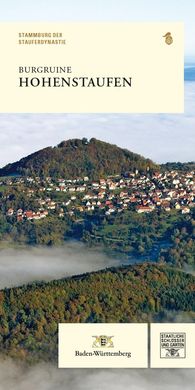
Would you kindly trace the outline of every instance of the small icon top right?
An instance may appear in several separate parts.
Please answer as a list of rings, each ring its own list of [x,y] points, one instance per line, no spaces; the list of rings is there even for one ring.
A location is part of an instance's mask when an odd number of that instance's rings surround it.
[[[163,36],[165,38],[165,42],[167,45],[171,45],[173,43],[173,39],[171,34],[172,33],[168,32]]]

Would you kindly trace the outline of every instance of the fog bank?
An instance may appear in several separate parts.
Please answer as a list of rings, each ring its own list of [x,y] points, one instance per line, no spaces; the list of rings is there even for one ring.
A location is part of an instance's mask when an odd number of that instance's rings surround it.
[[[170,370],[166,369],[119,369],[71,369],[59,369],[49,364],[43,364],[28,368],[17,365],[10,360],[0,362],[0,390],[33,390],[37,389],[42,390],[85,390],[102,390],[103,387],[109,390],[124,390],[128,389],[135,390],[184,390],[193,390],[195,381],[195,369],[187,369],[183,370],[175,369]]]
[[[20,249],[8,249],[0,250],[0,289],[16,286],[37,280],[44,280],[48,281],[54,279],[58,279],[67,276],[103,269],[112,266],[116,266],[120,264],[119,260],[108,257],[100,251],[90,249],[79,243],[71,242],[60,248],[47,248],[43,247]]]

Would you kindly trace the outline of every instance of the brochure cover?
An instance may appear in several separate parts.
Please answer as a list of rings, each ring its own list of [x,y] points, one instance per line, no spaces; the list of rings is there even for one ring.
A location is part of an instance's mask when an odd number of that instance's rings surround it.
[[[111,0],[95,2],[84,1],[40,0],[15,2],[9,0],[1,5],[0,28],[0,48],[1,52],[0,73],[0,182],[0,390],[47,389],[99,389],[105,386],[109,389],[194,389],[195,380],[195,134],[194,98],[195,64],[194,2],[140,0],[136,2],[121,0],[119,4]]]

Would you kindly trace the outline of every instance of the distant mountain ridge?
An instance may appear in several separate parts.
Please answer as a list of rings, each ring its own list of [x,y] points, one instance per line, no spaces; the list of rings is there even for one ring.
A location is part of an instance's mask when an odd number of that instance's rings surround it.
[[[177,162],[168,162],[164,164],[161,164],[161,168],[162,170],[171,171],[173,170],[182,171],[186,172],[195,170],[195,162],[193,161],[191,162],[183,162],[185,163]]]
[[[157,165],[150,160],[128,150],[93,138],[89,141],[85,138],[81,139],[75,139],[63,141],[55,147],[47,147],[27,156],[16,162],[7,165],[0,170],[0,176],[14,175],[18,174],[23,176],[30,175],[60,177],[64,177],[68,179],[78,177],[88,176],[93,179],[104,176],[120,174],[137,169],[145,172],[149,166],[150,169],[156,169]]]

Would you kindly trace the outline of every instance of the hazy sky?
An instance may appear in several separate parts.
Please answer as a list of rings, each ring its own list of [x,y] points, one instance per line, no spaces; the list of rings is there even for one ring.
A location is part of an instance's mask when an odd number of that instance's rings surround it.
[[[1,5],[0,20],[3,21],[90,21],[161,21],[184,21],[185,25],[185,46],[186,56],[195,57],[195,25],[194,21],[195,9],[195,0],[118,0],[99,0],[95,1],[89,0],[7,0],[1,0]]]
[[[150,158],[157,162],[178,161],[195,161],[195,115],[194,111],[195,93],[195,82],[185,84],[185,114],[176,114],[172,115],[160,114],[0,114],[0,166],[17,160],[35,151],[45,147],[57,145],[62,140],[71,138],[94,137],[121,146]]]

